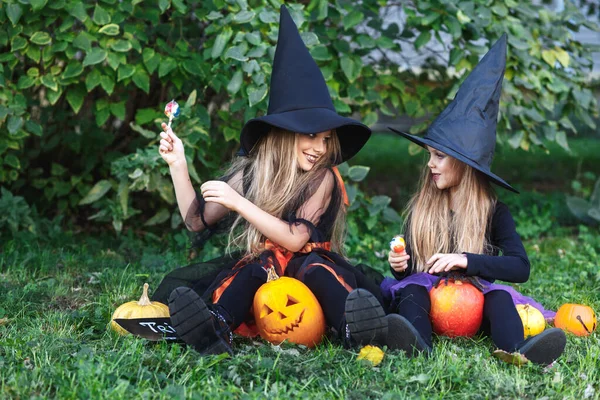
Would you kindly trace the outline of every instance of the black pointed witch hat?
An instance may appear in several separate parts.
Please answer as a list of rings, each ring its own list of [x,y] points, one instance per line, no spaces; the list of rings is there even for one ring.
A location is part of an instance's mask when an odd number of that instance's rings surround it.
[[[259,139],[273,127],[281,128],[295,133],[312,134],[335,129],[341,145],[342,161],[347,161],[361,149],[370,137],[371,131],[368,127],[355,120],[338,115],[334,107],[323,75],[307,49],[286,7],[282,5],[280,11],[280,22],[278,40],[274,58],[270,86],[269,103],[267,115],[249,120],[242,129],[240,140],[241,144],[240,155],[248,155]]]
[[[497,175],[493,174],[490,169],[495,149],[497,120],[499,104],[506,61],[506,47],[507,37],[504,33],[501,38],[495,43],[461,85],[454,99],[432,123],[423,138],[389,128],[393,131],[419,145],[432,147],[467,164],[486,175],[495,184],[517,193],[519,192]]]

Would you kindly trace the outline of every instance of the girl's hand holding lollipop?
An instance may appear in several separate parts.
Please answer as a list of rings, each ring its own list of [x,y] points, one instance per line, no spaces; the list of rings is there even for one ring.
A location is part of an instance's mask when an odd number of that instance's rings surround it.
[[[164,121],[161,125],[163,130],[160,134],[161,138],[159,146],[159,153],[169,166],[175,166],[185,164],[186,162],[184,149],[182,141],[175,135],[171,128],[172,120],[179,115],[179,105],[173,100],[166,105],[165,110],[165,115],[170,119],[167,125]]]
[[[410,257],[405,250],[405,241],[403,235],[396,235],[390,243],[390,250],[388,260],[392,269],[397,272],[401,272],[405,271],[408,266],[408,261]]]

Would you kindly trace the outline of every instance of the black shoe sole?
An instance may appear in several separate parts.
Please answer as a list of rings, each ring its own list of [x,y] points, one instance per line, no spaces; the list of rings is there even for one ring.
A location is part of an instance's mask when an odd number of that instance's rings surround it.
[[[522,346],[517,351],[522,354],[530,361],[537,364],[548,365],[555,361],[564,351],[566,344],[566,336],[562,330],[557,328],[551,328],[530,339]]]
[[[387,342],[388,349],[405,351],[409,357],[415,356],[422,352],[431,353],[431,346],[428,345],[414,326],[405,318],[397,314],[390,314],[386,316],[388,325]]]
[[[355,289],[348,295],[345,305],[345,316],[352,342],[354,342],[358,345],[375,344],[382,346],[386,344],[386,339],[388,331],[388,326],[384,311],[376,297],[368,291],[364,289]]]
[[[185,343],[193,348],[201,354],[220,354],[224,353],[233,354],[231,346],[220,337],[216,332],[214,327],[213,316],[204,302],[195,291],[186,287],[179,287],[172,291],[169,297],[168,302],[172,325],[178,335]]]

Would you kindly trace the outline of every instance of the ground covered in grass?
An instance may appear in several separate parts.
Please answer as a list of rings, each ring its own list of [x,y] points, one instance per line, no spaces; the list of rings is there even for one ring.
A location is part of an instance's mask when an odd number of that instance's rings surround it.
[[[569,335],[566,354],[549,369],[531,365],[520,368],[504,364],[490,356],[493,346],[489,339],[453,340],[437,338],[432,356],[409,359],[401,352],[387,352],[381,366],[374,367],[356,360],[357,350],[344,350],[338,344],[327,341],[314,350],[288,345],[276,347],[257,341],[235,339],[236,356],[230,359],[219,356],[203,357],[181,345],[164,343],[154,344],[131,337],[120,337],[106,329],[113,309],[124,302],[138,298],[144,281],[155,287],[168,270],[187,263],[187,253],[171,243],[157,246],[154,239],[101,239],[63,235],[49,245],[21,238],[3,243],[0,255],[0,398],[48,397],[67,398],[286,398],[294,397],[329,398],[599,398],[600,391],[600,338],[597,332],[585,339]],[[538,299],[551,309],[567,302],[585,303],[600,311],[600,237],[597,230],[582,228],[567,231],[553,230],[553,234],[528,240],[526,244],[533,266],[531,281],[518,286],[519,290]]]

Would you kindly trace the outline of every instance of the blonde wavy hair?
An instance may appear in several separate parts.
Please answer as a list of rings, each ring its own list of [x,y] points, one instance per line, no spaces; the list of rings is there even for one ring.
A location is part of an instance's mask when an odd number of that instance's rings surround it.
[[[429,167],[425,166],[420,179],[419,190],[412,198],[408,204],[404,227],[412,252],[412,260],[415,272],[426,272],[426,261],[436,253],[459,253],[466,252],[480,254],[491,253],[492,247],[486,235],[496,204],[496,196],[488,180],[483,174],[450,156],[451,165],[459,179],[459,183],[453,190],[453,200],[454,210],[450,209],[450,189],[439,190],[431,178]]]
[[[227,172],[227,176],[244,176],[245,186],[242,190],[242,195],[264,211],[278,218],[283,218],[296,211],[314,194],[330,169],[341,160],[341,147],[334,129],[327,143],[326,152],[309,171],[302,170],[299,164],[296,151],[298,134],[277,128],[272,128],[256,144],[248,157],[236,157]],[[256,228],[238,215],[235,219],[229,231],[228,252],[233,247],[245,249],[246,255],[256,255],[263,251],[266,237]],[[345,232],[346,211],[342,202],[335,203],[333,196],[327,207],[337,207],[331,240],[332,250],[342,253]],[[334,185],[339,184],[336,178]]]

